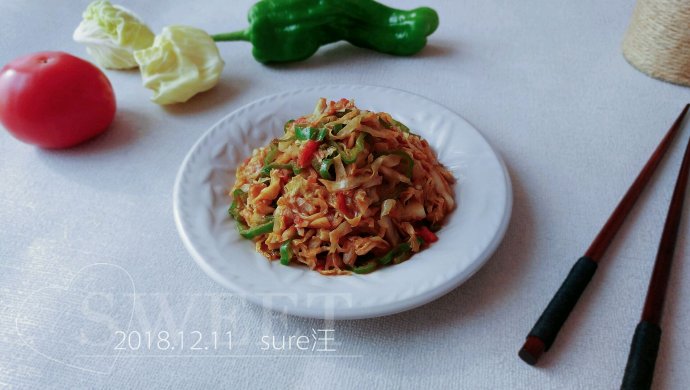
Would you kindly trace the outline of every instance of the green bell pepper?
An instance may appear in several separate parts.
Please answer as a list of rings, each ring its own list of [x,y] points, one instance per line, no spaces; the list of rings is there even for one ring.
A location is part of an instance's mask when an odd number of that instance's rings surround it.
[[[240,218],[238,209],[240,200],[244,202],[246,201],[247,193],[238,188],[234,190],[232,194],[233,196],[233,200],[230,207],[228,211],[229,215],[233,217],[233,219],[239,221]]]
[[[387,121],[382,118],[379,117],[378,121],[381,126],[387,129],[391,129],[393,127]]]
[[[394,123],[402,132],[406,133],[410,133],[410,129],[404,124],[394,119]]]
[[[280,261],[282,265],[288,265],[290,262],[293,256],[292,247],[291,248],[292,239],[289,239],[282,243],[280,247]]]
[[[337,154],[338,152],[335,148],[330,150],[328,154],[320,160],[317,158],[312,158],[311,164],[315,171],[319,173],[320,177],[327,180],[333,180],[333,176],[331,173],[331,169],[333,166],[333,159]]]
[[[333,180],[333,177],[330,172],[330,169],[333,165],[333,159],[327,158],[321,161],[318,171],[321,177],[322,178],[328,180]]]
[[[406,242],[400,244],[395,247],[385,255],[377,260],[380,265],[385,265],[398,258],[410,254],[411,248],[410,244]],[[424,240],[417,236],[417,241],[422,245],[424,244]]]
[[[286,134],[290,126],[296,120],[292,119],[290,120],[288,120],[284,125],[284,131]]]
[[[240,201],[245,202],[248,194],[240,189],[233,190],[233,200],[228,211],[231,216],[235,219],[238,230],[241,236],[248,239],[252,239],[259,235],[272,232],[274,224],[273,217],[266,218],[266,222],[256,227],[250,228],[244,224],[241,220],[238,209]]]
[[[399,130],[405,133],[410,133],[410,129],[404,124],[394,119],[393,120],[393,124],[395,124]],[[379,118],[379,123],[382,126],[387,129],[391,129],[392,125],[388,122],[385,120],[381,118]]]
[[[337,135],[339,131],[343,129],[345,126],[345,124],[341,123],[340,123],[333,126],[332,133],[335,135]]]
[[[372,272],[377,268],[377,264],[376,260],[371,260],[361,266],[355,267],[353,268],[353,272],[357,274],[367,274]]]
[[[270,164],[266,165],[262,168],[260,172],[260,176],[265,177],[271,176],[270,175],[270,171],[274,169],[287,169],[292,170],[293,174],[298,175],[301,171],[302,170],[294,165],[295,164],[290,163],[288,164]]]
[[[276,156],[278,152],[277,142],[274,140],[270,145],[269,149],[265,157],[263,162],[265,166],[268,165],[274,161]]]
[[[408,253],[411,249],[409,243],[401,243],[390,251],[385,255],[377,260],[379,264],[384,265],[389,263],[395,258],[403,254]]]
[[[262,224],[252,228],[250,228],[237,220],[237,227],[241,236],[247,239],[252,239],[260,235],[269,233],[273,231],[274,224],[273,217],[269,217],[266,222]]]
[[[351,150],[347,150],[338,144],[336,144],[337,149],[342,159],[343,163],[347,164],[351,164],[355,162],[359,154],[364,150],[366,141],[367,133],[360,133],[356,140],[355,145]]]
[[[320,177],[327,180],[333,180],[333,176],[330,171],[330,170],[333,165],[333,158],[327,157],[319,161],[317,158],[312,159],[311,164],[315,171],[319,173]]]
[[[297,140],[308,140],[323,141],[326,137],[329,129],[323,128],[319,129],[312,127],[303,127],[295,126],[295,136]]]
[[[311,57],[321,46],[341,40],[345,40],[356,46],[394,55],[405,56],[416,54],[426,45],[428,36],[438,28],[439,18],[435,10],[427,7],[422,7],[407,11],[389,7],[372,0],[260,0],[249,11],[248,19],[250,26],[244,30],[211,36],[216,41],[250,41],[253,46],[253,56],[261,63],[301,61]]]

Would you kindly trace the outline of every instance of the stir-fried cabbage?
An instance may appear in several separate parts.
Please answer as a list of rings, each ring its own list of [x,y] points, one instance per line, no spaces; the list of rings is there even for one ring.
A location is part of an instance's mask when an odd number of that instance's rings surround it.
[[[270,259],[280,259],[282,264],[301,263],[324,274],[340,274],[369,272],[379,266],[403,261],[429,244],[423,241],[424,237],[437,239],[430,229],[437,229],[455,206],[452,189],[453,177],[438,161],[427,142],[385,113],[377,113],[358,109],[351,101],[344,99],[336,102],[319,99],[313,113],[286,123],[284,136],[271,142],[267,147],[257,149],[237,170],[237,180],[231,191],[247,193],[233,209],[239,209],[238,222],[248,226],[259,226],[270,217],[274,218],[273,231],[255,237],[257,250]]]

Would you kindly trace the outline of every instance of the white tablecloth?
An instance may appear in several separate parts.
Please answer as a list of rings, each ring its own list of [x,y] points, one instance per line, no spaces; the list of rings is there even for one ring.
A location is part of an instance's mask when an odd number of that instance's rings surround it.
[[[620,384],[634,327],[637,323],[684,143],[690,135],[688,125],[639,203],[559,337],[538,368],[527,366],[516,356],[525,336],[574,262],[585,249],[689,97],[689,89],[651,79],[629,66],[619,51],[634,1],[526,1],[429,1],[439,12],[442,24],[420,56],[399,59],[338,43],[324,48],[308,61],[284,66],[262,66],[252,58],[248,43],[224,43],[219,46],[226,65],[219,86],[185,104],[164,109],[150,102],[137,72],[106,71],[118,96],[118,112],[111,130],[91,143],[67,151],[43,151],[0,134],[0,384],[18,388],[163,388],[167,387],[286,388],[326,388],[611,389]],[[183,247],[172,219],[171,192],[179,164],[197,138],[226,113],[270,93],[325,83],[359,83],[396,87],[419,93],[454,109],[477,127],[504,157],[513,180],[514,212],[505,239],[491,260],[471,279],[441,299],[417,309],[389,317],[332,324],[272,314],[231,295],[202,272]],[[87,58],[84,48],[70,40],[87,1],[1,1],[0,6],[0,63],[38,50],[62,50]],[[688,238],[690,214],[686,209],[664,316],[662,340],[654,384],[656,388],[683,389],[690,385],[690,242]],[[141,2],[121,1],[135,11],[156,31],[169,24],[189,24],[217,33],[243,27],[251,1]],[[173,352],[157,346],[135,350],[136,333],[114,336],[135,338],[115,360],[107,338],[98,357],[96,339],[123,325],[98,316],[104,312],[125,318],[113,296],[135,298],[132,326],[145,339],[145,332],[181,332],[189,343],[202,336],[207,347],[213,332],[232,331],[233,350]],[[331,352],[264,349],[264,342],[317,332],[332,328]],[[392,5],[410,8],[418,2],[389,0]],[[88,291],[116,292],[83,298]]]

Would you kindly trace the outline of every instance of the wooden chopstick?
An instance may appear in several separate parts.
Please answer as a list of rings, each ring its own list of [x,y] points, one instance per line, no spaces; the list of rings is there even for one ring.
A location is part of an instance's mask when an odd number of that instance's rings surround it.
[[[687,145],[670,204],[659,246],[656,259],[640,321],[637,326],[633,337],[621,389],[630,390],[649,389],[652,383],[656,359],[659,347],[661,332],[660,323],[664,306],[668,282],[670,275],[682,213],[690,168],[690,139]]]
[[[578,260],[528,335],[524,344],[518,354],[522,360],[531,365],[536,364],[542,354],[550,348],[558,333],[597,269],[597,264],[604,254],[629,213],[672,143],[690,106],[688,103],[682,111],[655,150],[637,177],[590,246],[583,257]]]

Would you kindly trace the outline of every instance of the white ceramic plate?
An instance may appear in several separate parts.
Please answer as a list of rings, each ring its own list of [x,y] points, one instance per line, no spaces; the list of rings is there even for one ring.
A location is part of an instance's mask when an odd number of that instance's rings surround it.
[[[485,263],[501,241],[511,215],[512,197],[510,181],[502,161],[486,141],[467,121],[448,109],[426,98],[399,90],[380,87],[351,85],[332,85],[315,87],[282,93],[264,98],[234,111],[208,130],[192,148],[182,164],[175,183],[173,203],[176,224],[184,244],[201,268],[214,279],[252,302],[293,315],[318,318],[351,319],[375,317],[407,310],[429,302],[447,293],[465,281]],[[311,112],[319,97],[335,100],[342,98],[354,99],[358,107],[374,111],[385,111],[428,140],[440,160],[456,176],[455,194],[458,206],[438,234],[440,240],[404,263],[383,268],[369,275],[326,276],[299,266],[283,266],[278,261],[271,262],[257,253],[252,242],[241,238],[227,212],[230,201],[228,190],[234,182],[236,167],[258,147],[281,135],[285,121]]]

